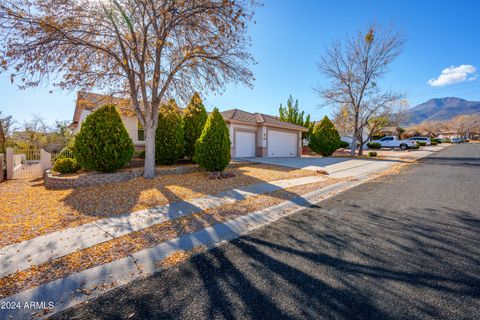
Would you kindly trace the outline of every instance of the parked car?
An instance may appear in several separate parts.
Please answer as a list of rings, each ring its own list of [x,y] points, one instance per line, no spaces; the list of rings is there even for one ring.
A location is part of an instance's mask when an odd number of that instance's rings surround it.
[[[427,146],[428,145],[431,145],[431,141],[430,138],[426,137],[412,137],[407,140],[411,140],[419,142],[425,142]]]
[[[399,147],[400,149],[405,150],[411,148],[418,148],[417,146],[417,142],[412,140],[401,140],[399,139],[395,136],[386,136],[378,140],[376,140],[370,141],[381,144],[382,148],[394,148]]]
[[[451,141],[451,143],[465,143],[465,140],[462,138],[452,138]]]

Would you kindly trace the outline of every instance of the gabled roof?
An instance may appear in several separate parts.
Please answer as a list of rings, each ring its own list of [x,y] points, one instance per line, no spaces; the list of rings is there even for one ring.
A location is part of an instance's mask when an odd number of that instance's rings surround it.
[[[303,131],[308,131],[308,129],[302,126],[280,120],[278,117],[264,114],[262,113],[252,113],[237,109],[232,109],[221,112],[224,119],[228,122],[236,122],[248,124],[261,125],[276,127],[287,129]]]

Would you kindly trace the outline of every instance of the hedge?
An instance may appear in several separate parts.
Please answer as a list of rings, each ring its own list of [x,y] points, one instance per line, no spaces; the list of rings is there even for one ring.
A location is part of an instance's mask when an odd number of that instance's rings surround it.
[[[70,158],[66,157],[61,157],[56,160],[52,169],[53,171],[58,172],[62,174],[65,174],[74,173],[80,170],[80,167],[75,159]]]
[[[375,142],[368,142],[367,145],[368,148],[373,149],[381,149],[382,146],[381,143]]]

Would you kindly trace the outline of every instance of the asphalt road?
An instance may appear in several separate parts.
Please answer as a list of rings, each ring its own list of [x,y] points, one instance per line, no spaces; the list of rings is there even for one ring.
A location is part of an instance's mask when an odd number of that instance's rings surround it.
[[[388,176],[350,190],[292,216],[204,254],[199,255],[184,263],[146,279],[139,280],[109,293],[96,300],[57,316],[56,318],[97,319],[218,319],[226,318],[249,319],[276,319],[285,318],[308,319],[329,318],[344,319],[480,319],[480,144],[451,146],[429,158],[424,159],[398,175]]]

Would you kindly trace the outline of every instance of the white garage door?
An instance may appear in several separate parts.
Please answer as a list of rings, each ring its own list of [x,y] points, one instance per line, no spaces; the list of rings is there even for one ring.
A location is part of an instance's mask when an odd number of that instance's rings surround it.
[[[255,157],[255,137],[256,137],[255,133],[251,132],[236,131],[235,134],[235,156],[238,157]]]
[[[298,134],[289,132],[269,130],[268,133],[268,157],[290,157],[297,156],[297,150]]]

